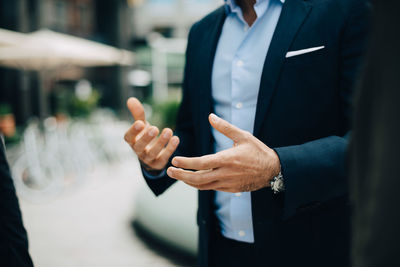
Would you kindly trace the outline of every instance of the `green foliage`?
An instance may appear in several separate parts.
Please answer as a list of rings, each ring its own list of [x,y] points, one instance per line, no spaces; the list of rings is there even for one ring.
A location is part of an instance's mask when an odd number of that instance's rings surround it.
[[[72,98],[68,108],[69,112],[70,115],[75,116],[85,117],[89,115],[97,106],[100,98],[101,96],[99,92],[95,90],[94,89],[88,99],[84,100],[82,100],[78,98],[74,95]]]
[[[53,107],[54,114],[69,114],[69,107],[71,104],[73,97],[73,92],[67,88],[62,87],[57,89],[54,93],[53,100],[54,98],[54,109]]]
[[[12,114],[10,113],[12,113],[12,109],[10,105],[6,103],[0,103],[0,115]]]
[[[180,105],[180,102],[175,100],[170,100],[159,104],[155,104],[153,107],[153,121],[155,121],[157,125],[158,124],[160,128],[163,128],[168,127],[172,129],[175,129],[177,113]]]
[[[83,99],[77,96],[72,88],[67,86],[58,86],[56,90],[54,90],[52,97],[52,109],[53,115],[62,114],[68,115],[74,117],[85,117],[89,115],[98,105],[101,95],[98,90],[92,89],[90,95],[89,95]]]
[[[5,142],[7,145],[14,144],[18,144],[21,140],[21,135],[18,133],[20,132],[18,128],[17,129],[17,130],[14,135],[14,136],[9,137],[5,136],[4,137]]]

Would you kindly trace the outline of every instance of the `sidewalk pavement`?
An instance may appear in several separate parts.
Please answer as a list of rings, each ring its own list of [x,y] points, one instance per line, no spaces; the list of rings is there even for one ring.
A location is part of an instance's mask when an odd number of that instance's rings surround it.
[[[149,266],[153,267],[162,266],[175,266],[172,260],[166,258],[149,249],[135,234],[131,227],[131,223],[134,211],[135,192],[144,184],[137,160],[133,157],[128,161],[110,166],[101,166],[88,176],[84,184],[72,191],[67,191],[57,198],[45,204],[33,204],[20,197],[20,204],[23,215],[24,224],[28,232],[30,247],[30,252],[36,267],[111,267]]]

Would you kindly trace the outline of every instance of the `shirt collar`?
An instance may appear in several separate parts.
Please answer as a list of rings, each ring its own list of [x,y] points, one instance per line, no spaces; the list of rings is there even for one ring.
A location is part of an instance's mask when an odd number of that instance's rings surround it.
[[[224,0],[225,2],[225,10],[227,15],[233,12],[237,12],[240,8],[236,3],[236,0]],[[259,4],[260,1],[266,1],[264,0],[256,0],[256,4],[255,5]],[[285,0],[277,0],[280,1],[283,5],[285,2]]]

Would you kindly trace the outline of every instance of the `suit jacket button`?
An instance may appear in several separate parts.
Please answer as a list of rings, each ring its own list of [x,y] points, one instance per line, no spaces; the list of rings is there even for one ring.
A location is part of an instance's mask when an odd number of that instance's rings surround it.
[[[204,225],[206,225],[206,220],[202,220],[201,223]]]

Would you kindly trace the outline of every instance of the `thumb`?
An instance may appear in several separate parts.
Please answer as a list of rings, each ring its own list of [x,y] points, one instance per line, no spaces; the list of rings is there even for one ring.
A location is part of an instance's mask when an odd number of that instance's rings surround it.
[[[215,114],[211,113],[209,116],[209,121],[212,127],[214,128],[232,140],[236,143],[237,143],[242,139],[244,135],[244,131],[224,120],[215,115]]]
[[[127,106],[130,111],[132,115],[135,120],[141,120],[144,122],[146,122],[144,109],[142,104],[141,103],[137,98],[131,97],[127,100]]]

